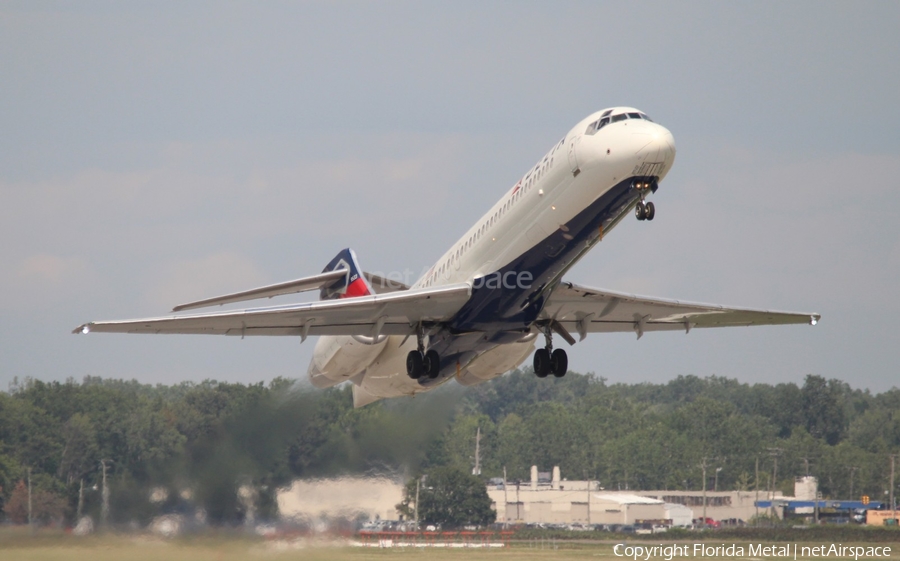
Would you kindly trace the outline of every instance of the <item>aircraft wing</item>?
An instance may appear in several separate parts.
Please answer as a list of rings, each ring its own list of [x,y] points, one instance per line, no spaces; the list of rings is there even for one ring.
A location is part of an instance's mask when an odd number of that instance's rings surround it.
[[[471,289],[469,283],[456,284],[355,297],[287,305],[131,320],[90,322],[76,328],[72,333],[105,332],[130,333],[250,335],[293,335],[305,338],[309,335],[409,335],[417,322],[438,322],[450,319],[470,297]]]
[[[646,297],[585,287],[563,282],[553,290],[542,313],[545,320],[555,320],[567,330],[578,333],[583,341],[587,333],[620,332],[635,332],[639,339],[645,332],[656,331],[681,330],[688,331],[693,328],[763,325],[818,323],[820,315],[816,313],[800,313],[723,307],[718,305],[694,303]]]

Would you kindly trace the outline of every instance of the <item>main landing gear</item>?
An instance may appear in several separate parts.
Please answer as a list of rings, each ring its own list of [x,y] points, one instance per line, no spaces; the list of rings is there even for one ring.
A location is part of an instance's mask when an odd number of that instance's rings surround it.
[[[534,371],[537,377],[544,378],[551,374],[559,378],[565,376],[568,366],[567,352],[563,349],[552,349],[552,331],[548,326],[542,329],[544,333],[546,344],[545,348],[537,349],[534,354],[533,365]]]
[[[406,363],[408,376],[412,379],[417,380],[425,376],[431,379],[436,379],[440,371],[440,355],[433,349],[425,352],[424,347],[424,330],[421,326],[417,328],[417,349],[413,350],[408,353]]]

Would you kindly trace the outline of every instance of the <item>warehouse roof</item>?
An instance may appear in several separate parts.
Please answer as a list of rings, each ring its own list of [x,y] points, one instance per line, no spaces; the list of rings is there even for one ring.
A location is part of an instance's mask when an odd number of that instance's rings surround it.
[[[632,494],[620,493],[605,493],[603,494],[595,494],[594,497],[598,499],[613,502],[620,504],[663,504],[662,500],[655,499]]]

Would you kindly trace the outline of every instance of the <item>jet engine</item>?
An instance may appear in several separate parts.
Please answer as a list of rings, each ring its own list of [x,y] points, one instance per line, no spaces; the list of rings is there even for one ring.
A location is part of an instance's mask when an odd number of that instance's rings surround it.
[[[318,339],[315,347],[313,357],[309,364],[308,375],[311,383],[318,388],[325,388],[333,386],[345,381],[362,372],[376,359],[385,347],[388,337],[384,336],[374,339],[368,337],[354,336],[323,336]]]
[[[527,337],[524,342],[500,345],[479,355],[467,364],[464,369],[456,378],[461,385],[468,386],[484,382],[499,376],[506,372],[515,368],[525,360],[534,350],[534,337]]]

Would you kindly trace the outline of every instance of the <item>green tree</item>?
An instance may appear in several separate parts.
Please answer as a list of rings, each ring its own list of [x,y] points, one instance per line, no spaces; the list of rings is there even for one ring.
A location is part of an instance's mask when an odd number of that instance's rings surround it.
[[[82,477],[90,471],[96,469],[96,465],[99,460],[96,430],[93,425],[88,415],[81,413],[74,413],[63,426],[63,432],[64,446],[58,472],[67,485]]]
[[[66,504],[65,500],[56,493],[47,489],[42,485],[34,483],[31,494],[32,512],[32,520],[38,524],[47,524],[62,521]],[[4,506],[4,512],[10,521],[16,524],[24,524],[28,522],[28,489],[24,480],[20,480],[13,490],[9,499]]]
[[[530,469],[534,456],[532,448],[532,433],[519,414],[511,413],[503,418],[497,426],[498,443],[497,462],[501,470],[506,467],[508,480],[524,480],[530,477]]]
[[[418,517],[420,525],[434,524],[446,528],[458,528],[469,525],[485,526],[496,521],[496,513],[491,507],[491,501],[487,493],[485,483],[479,478],[454,467],[438,467],[430,471],[419,491]],[[416,480],[414,479],[407,484],[404,502],[398,508],[412,514],[411,505],[415,505]]]
[[[497,466],[497,433],[495,425],[487,415],[460,415],[451,424],[444,439],[445,459],[446,464],[464,471],[472,471],[475,461],[476,437],[480,428],[481,439],[479,444],[480,462],[482,473],[488,476],[498,475],[503,470]]]
[[[838,443],[842,437],[845,429],[845,413],[843,401],[841,382],[834,380],[826,381],[822,376],[807,375],[804,385],[801,389],[801,408],[806,429],[812,437],[824,439],[828,444],[833,445]]]

